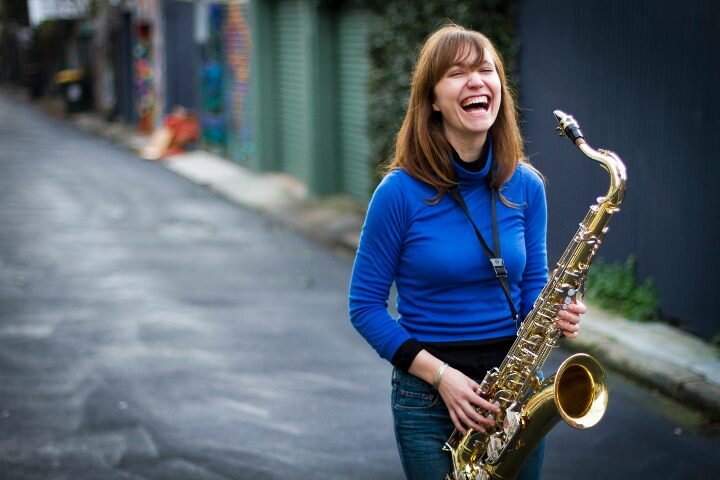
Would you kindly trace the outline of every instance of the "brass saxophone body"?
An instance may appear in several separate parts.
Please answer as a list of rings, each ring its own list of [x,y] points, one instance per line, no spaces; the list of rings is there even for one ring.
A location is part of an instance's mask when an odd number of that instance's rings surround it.
[[[576,354],[565,360],[554,375],[543,382],[538,381],[538,374],[553,349],[557,347],[562,333],[555,323],[557,311],[571,302],[583,284],[592,260],[603,240],[610,217],[618,211],[625,193],[626,169],[619,157],[610,151],[593,149],[585,141],[577,123],[571,116],[556,109],[555,115],[559,123],[558,131],[569,138],[585,155],[599,163],[609,173],[610,185],[606,195],[598,198],[596,204],[592,205],[558,263],[557,268],[537,299],[532,310],[520,325],[517,338],[500,366],[488,371],[481,385],[481,394],[501,409],[495,416],[483,409],[477,411],[495,421],[494,426],[486,427],[487,433],[470,429],[465,435],[456,429],[444,447],[452,455],[453,475],[447,480],[482,480],[515,478],[528,456],[544,436],[562,419],[575,429],[589,428],[599,422],[607,407],[608,393],[603,370],[597,361],[587,354]]]

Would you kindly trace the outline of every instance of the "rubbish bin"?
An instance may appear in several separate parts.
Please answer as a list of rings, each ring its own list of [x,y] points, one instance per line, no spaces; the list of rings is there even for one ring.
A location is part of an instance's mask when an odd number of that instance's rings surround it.
[[[59,71],[56,75],[56,82],[59,86],[64,99],[67,113],[79,112],[89,109],[89,94],[85,79],[84,72],[80,69],[68,69]]]

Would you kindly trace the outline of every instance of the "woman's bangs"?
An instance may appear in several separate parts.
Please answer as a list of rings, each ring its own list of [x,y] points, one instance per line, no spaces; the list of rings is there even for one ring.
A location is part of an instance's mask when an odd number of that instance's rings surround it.
[[[457,48],[454,63],[469,69],[477,69],[483,62],[485,60],[486,48],[481,39],[471,36],[468,38],[462,38]]]

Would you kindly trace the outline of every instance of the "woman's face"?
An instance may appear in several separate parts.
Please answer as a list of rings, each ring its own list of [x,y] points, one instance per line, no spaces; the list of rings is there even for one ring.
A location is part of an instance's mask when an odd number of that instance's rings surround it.
[[[501,83],[491,54],[486,50],[483,61],[477,68],[470,67],[476,62],[477,52],[465,58],[465,62],[456,64],[450,67],[436,84],[433,90],[434,97],[432,108],[442,115],[444,132],[448,140],[470,138],[477,139],[477,135],[481,135],[483,143],[490,128],[494,123],[499,111],[501,100]]]

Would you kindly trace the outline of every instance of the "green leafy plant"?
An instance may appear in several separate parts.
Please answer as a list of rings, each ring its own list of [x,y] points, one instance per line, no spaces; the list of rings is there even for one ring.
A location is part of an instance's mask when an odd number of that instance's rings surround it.
[[[594,261],[586,279],[587,299],[608,310],[622,315],[630,320],[641,321],[656,321],[661,320],[659,301],[652,278],[647,278],[642,284],[638,280],[636,258],[631,254],[625,262],[608,263],[600,259]]]

